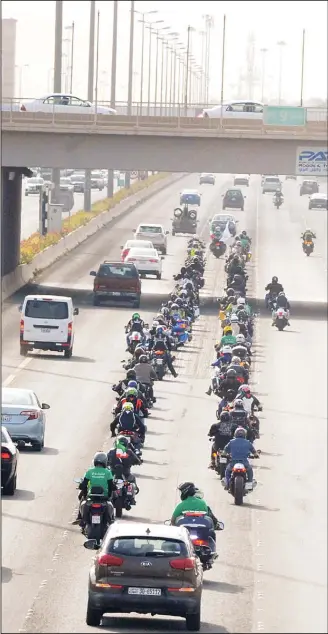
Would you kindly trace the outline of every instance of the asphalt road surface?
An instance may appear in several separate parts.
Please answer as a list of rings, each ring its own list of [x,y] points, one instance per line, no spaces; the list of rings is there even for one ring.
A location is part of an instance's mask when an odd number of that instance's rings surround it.
[[[264,298],[264,285],[276,274],[280,277],[292,304],[291,326],[282,333],[271,327],[271,320],[262,308],[257,328],[252,383],[265,409],[261,417],[261,458],[254,464],[258,486],[241,507],[236,507],[212,471],[208,470],[209,454],[208,430],[215,417],[216,399],[205,395],[208,385],[214,344],[220,332],[216,311],[207,306],[197,323],[192,343],[177,355],[178,379],[169,376],[155,386],[158,400],[147,423],[148,431],[143,466],[135,470],[140,488],[136,507],[122,521],[163,521],[170,517],[178,498],[177,485],[184,480],[193,480],[204,490],[206,499],[226,528],[217,537],[219,559],[211,572],[205,572],[201,631],[209,633],[315,633],[327,632],[326,453],[327,330],[323,307],[326,302],[326,211],[307,211],[307,200],[299,197],[299,185],[293,181],[284,184],[285,202],[279,212],[273,207],[271,195],[261,195],[260,177],[252,176],[244,211],[231,212],[240,219],[239,229],[247,228],[253,237],[254,258],[250,266],[249,296]],[[19,313],[20,293],[7,301],[3,317],[3,384],[34,388],[41,399],[52,405],[47,415],[46,448],[40,455],[26,449],[21,452],[16,496],[2,499],[2,632],[78,633],[87,631],[128,633],[185,631],[184,620],[131,615],[104,617],[101,628],[88,628],[85,623],[88,572],[92,557],[84,548],[80,529],[69,524],[77,509],[74,477],[82,476],[96,450],[109,447],[110,410],[115,398],[110,386],[122,376],[121,361],[125,355],[124,326],[132,312],[130,308],[91,307],[90,299],[92,280],[88,274],[106,257],[118,257],[120,246],[139,222],[151,219],[168,227],[182,187],[198,187],[198,177],[192,174],[143,205],[135,212],[83,245],[45,272],[38,282],[47,289],[60,287],[80,300],[80,314],[76,319],[74,356],[70,361],[54,355],[34,354],[23,360],[19,355]],[[161,296],[172,289],[172,276],[183,262],[187,238],[170,236],[162,281],[143,280],[142,316],[148,321],[159,306]],[[207,219],[221,210],[221,194],[232,182],[230,176],[218,175],[216,186],[204,186],[198,231],[207,237]],[[224,284],[223,261],[208,257],[204,297],[219,297]],[[306,224],[318,232],[315,252],[309,259],[302,253],[300,235]]]

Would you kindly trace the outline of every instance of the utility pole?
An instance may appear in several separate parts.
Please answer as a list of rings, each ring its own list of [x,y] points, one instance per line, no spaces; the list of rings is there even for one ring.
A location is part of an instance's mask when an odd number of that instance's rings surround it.
[[[95,0],[90,0],[90,19],[89,42],[89,50],[88,73],[88,96],[87,94],[88,101],[93,102],[94,76],[94,70],[95,36]],[[91,170],[89,169],[85,171],[84,208],[85,211],[91,211]]]
[[[133,78],[133,63],[134,41],[134,18],[135,10],[134,6],[135,4],[134,0],[131,0],[130,17],[130,30],[129,53],[129,60],[128,83],[128,109],[127,113],[130,117],[132,113],[132,100]]]
[[[112,49],[111,79],[111,91],[110,104],[111,108],[115,109],[116,101],[116,80],[117,58],[117,42],[118,20],[118,1],[114,0],[113,15],[113,26]],[[113,197],[114,193],[114,172],[111,168],[109,171],[108,169],[107,186],[107,197],[109,198]]]
[[[55,11],[55,41],[54,64],[54,93],[61,93],[62,63],[62,46],[63,24],[63,4],[62,0],[56,0]],[[60,172],[60,168],[56,168],[52,170],[52,181],[54,185],[51,196],[51,202],[54,203],[59,202]]]

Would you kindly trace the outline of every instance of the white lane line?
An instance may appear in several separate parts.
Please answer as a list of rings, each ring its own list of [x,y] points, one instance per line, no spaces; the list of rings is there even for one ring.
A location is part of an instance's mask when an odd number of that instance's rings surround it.
[[[2,384],[3,387],[7,387],[9,385],[15,380],[18,375],[26,366],[30,364],[33,359],[31,358],[33,357],[27,357],[18,365],[15,372],[7,377]]]

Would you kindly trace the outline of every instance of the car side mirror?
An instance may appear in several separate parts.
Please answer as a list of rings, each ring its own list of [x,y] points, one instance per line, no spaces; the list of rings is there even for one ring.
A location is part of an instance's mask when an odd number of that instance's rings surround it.
[[[46,403],[42,403],[41,406],[42,409],[50,409],[50,405]]]
[[[220,521],[218,521],[217,524],[217,529],[220,530],[224,530],[224,523]]]
[[[78,315],[79,313],[79,308],[75,307],[77,308],[74,308],[73,313],[73,315]]]
[[[89,539],[83,543],[84,547],[89,550],[99,550],[100,548],[100,544],[94,539]]]
[[[164,521],[164,524],[169,526],[170,524],[171,526],[171,521],[172,520],[168,519]]]
[[[90,274],[90,276],[92,276],[96,277],[96,271],[91,271]]]

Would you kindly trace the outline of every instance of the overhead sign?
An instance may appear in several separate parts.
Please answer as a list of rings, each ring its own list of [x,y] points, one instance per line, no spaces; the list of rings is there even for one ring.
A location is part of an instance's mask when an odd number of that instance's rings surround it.
[[[286,126],[304,126],[306,123],[306,109],[301,107],[281,106],[264,106],[263,121],[265,125]]]
[[[296,164],[296,175],[313,176],[327,176],[328,172],[327,170],[328,154],[327,148],[306,146],[308,147],[297,147]]]

